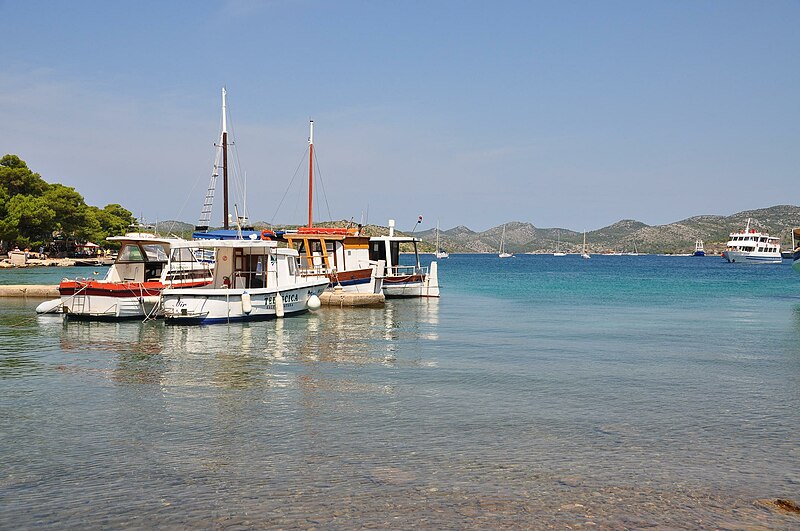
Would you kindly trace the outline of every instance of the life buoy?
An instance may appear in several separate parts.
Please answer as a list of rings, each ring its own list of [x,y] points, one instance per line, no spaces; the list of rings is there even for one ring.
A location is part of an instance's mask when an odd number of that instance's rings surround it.
[[[261,231],[261,240],[270,240],[274,238],[276,234],[272,231],[267,229],[265,229]]]

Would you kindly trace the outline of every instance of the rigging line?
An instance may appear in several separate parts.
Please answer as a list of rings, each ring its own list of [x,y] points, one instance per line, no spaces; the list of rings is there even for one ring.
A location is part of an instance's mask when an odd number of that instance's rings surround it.
[[[333,219],[328,202],[327,194],[324,185],[321,172],[319,165],[318,154],[315,152],[316,169],[319,183],[322,190],[322,194],[325,201],[326,207],[328,211],[328,219],[333,222]]]
[[[300,168],[304,161],[305,157],[305,153],[304,153],[295,171],[294,175],[288,185],[270,221],[270,225],[274,225],[274,221],[295,180],[300,170]],[[308,150],[306,148],[306,153]]]
[[[238,149],[236,146],[236,138],[234,123],[229,105],[226,106],[228,117],[228,126],[230,133],[231,140],[228,144],[232,149],[233,154],[234,184],[236,185],[237,199],[243,206],[242,213],[243,217],[248,217],[245,193],[244,173],[242,172]]]

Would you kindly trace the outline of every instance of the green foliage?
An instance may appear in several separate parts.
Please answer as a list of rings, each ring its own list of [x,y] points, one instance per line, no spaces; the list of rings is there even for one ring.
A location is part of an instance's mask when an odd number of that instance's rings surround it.
[[[55,211],[49,207],[47,200],[43,197],[36,197],[28,195],[16,195],[6,203],[7,214],[0,222],[0,234],[4,240],[15,240],[20,247],[28,247],[48,240],[56,215]]]
[[[10,197],[20,194],[25,195],[41,196],[49,186],[41,177],[38,173],[32,172],[27,166],[25,162],[15,155],[5,155],[0,161],[0,185]]]
[[[87,205],[82,195],[73,188],[56,183],[49,184],[28,168],[26,163],[17,156],[8,154],[0,158],[0,238],[5,242],[32,248],[47,244],[52,240],[54,233],[59,232],[68,239],[81,241],[92,240],[101,242],[109,236],[122,234],[135,220],[130,211],[117,204],[106,205],[103,209]]]

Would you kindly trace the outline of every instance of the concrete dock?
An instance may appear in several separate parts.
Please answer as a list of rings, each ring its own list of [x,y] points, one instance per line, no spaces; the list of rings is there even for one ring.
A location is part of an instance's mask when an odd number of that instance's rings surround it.
[[[58,286],[52,285],[0,285],[0,297],[20,297],[43,298],[47,299],[60,297],[59,296]]]

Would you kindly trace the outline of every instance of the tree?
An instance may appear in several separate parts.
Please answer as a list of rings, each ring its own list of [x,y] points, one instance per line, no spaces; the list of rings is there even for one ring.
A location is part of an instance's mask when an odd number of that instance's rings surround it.
[[[69,237],[85,238],[100,232],[100,226],[96,217],[92,215],[82,196],[73,188],[58,184],[51,184],[43,195],[51,209],[55,212],[55,224],[52,230],[59,230]]]
[[[102,209],[92,206],[89,207],[90,214],[97,220],[99,228],[99,235],[93,236],[97,241],[101,241],[110,236],[120,235],[125,233],[129,226],[136,221],[131,212],[116,204],[110,204]]]
[[[16,195],[6,202],[7,214],[0,222],[0,234],[3,240],[16,241],[18,245],[27,247],[40,245],[48,241],[56,215],[55,211],[49,207],[47,200],[42,197],[36,197],[28,195]]]
[[[32,172],[27,166],[25,162],[15,155],[5,155],[0,161],[0,186],[4,189],[8,196],[12,197],[19,194],[24,195],[41,196],[49,186],[41,177],[38,173]]]

